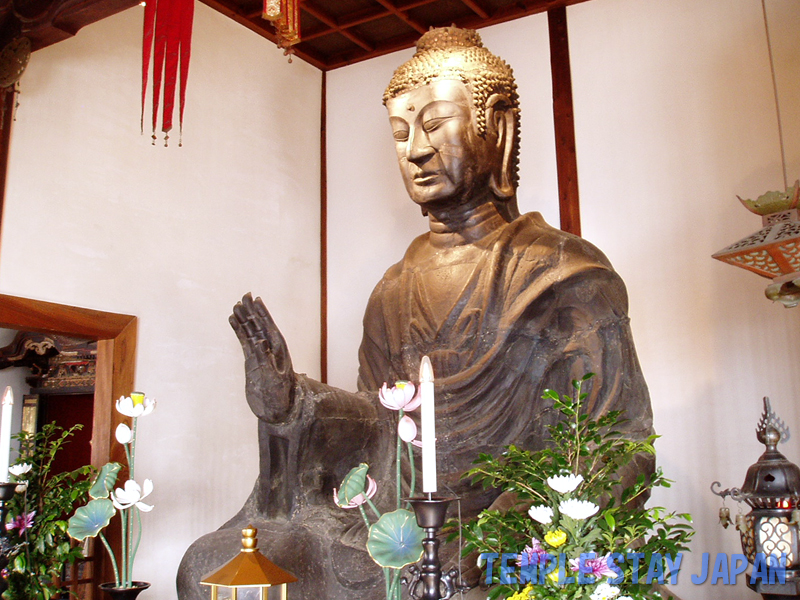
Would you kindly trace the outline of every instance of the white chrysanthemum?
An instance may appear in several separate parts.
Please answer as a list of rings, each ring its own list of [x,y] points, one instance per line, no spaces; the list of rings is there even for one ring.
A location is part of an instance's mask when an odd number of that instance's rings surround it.
[[[616,599],[619,600],[633,600],[633,598],[629,596],[620,596]]]
[[[547,478],[547,484],[554,490],[562,494],[566,494],[575,490],[583,481],[583,477],[580,475],[566,474],[568,475],[560,475]]]
[[[546,525],[551,523],[554,512],[552,508],[542,505],[537,506],[531,506],[528,512],[529,516],[540,523]]]
[[[591,600],[610,600],[616,597],[620,591],[618,587],[612,586],[604,582],[597,585],[591,595]]]
[[[599,509],[599,506],[589,501],[572,499],[562,501],[559,505],[559,509],[560,513],[576,520],[584,520],[596,514]]]

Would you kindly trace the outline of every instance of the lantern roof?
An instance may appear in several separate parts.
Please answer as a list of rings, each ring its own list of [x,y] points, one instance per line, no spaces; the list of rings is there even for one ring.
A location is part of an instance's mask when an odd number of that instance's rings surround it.
[[[771,409],[769,398],[764,398],[764,410],[756,432],[759,441],[767,447],[757,462],[749,467],[741,491],[744,500],[753,508],[788,508],[800,499],[800,468],[777,450],[777,444],[782,440],[789,440],[789,431],[785,424]]]
[[[772,279],[788,275],[798,276],[800,269],[800,220],[797,207],[783,212],[771,214],[764,217],[764,227],[755,233],[744,238],[715,253],[712,257],[735,266],[744,268],[764,277]]]
[[[229,587],[261,587],[296,582],[297,578],[292,574],[282,569],[273,563],[257,549],[257,529],[249,526],[243,530],[242,547],[240,553],[220,568],[204,576],[200,583],[206,585],[215,585]]]

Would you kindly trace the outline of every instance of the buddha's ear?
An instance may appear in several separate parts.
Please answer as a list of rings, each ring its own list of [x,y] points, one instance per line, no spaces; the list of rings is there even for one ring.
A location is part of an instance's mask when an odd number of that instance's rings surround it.
[[[496,165],[491,176],[490,183],[491,189],[498,198],[512,198],[515,194],[512,173],[512,157],[514,144],[516,117],[510,101],[505,94],[492,94],[486,102],[486,116],[487,140],[491,141],[494,147]]]

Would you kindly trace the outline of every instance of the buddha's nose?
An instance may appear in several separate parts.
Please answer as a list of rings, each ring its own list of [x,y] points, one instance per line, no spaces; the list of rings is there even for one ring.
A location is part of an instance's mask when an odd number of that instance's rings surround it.
[[[421,164],[427,161],[434,153],[434,149],[430,144],[428,137],[425,131],[421,129],[413,128],[410,132],[406,150],[406,155],[409,161],[417,164]]]

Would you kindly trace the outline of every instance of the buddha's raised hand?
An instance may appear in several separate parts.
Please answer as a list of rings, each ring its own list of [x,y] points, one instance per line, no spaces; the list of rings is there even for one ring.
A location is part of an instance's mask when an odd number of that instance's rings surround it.
[[[245,359],[247,401],[255,415],[261,419],[274,423],[284,421],[292,408],[295,379],[291,358],[285,341],[260,297],[254,300],[249,292],[234,307],[229,321],[241,343]]]

